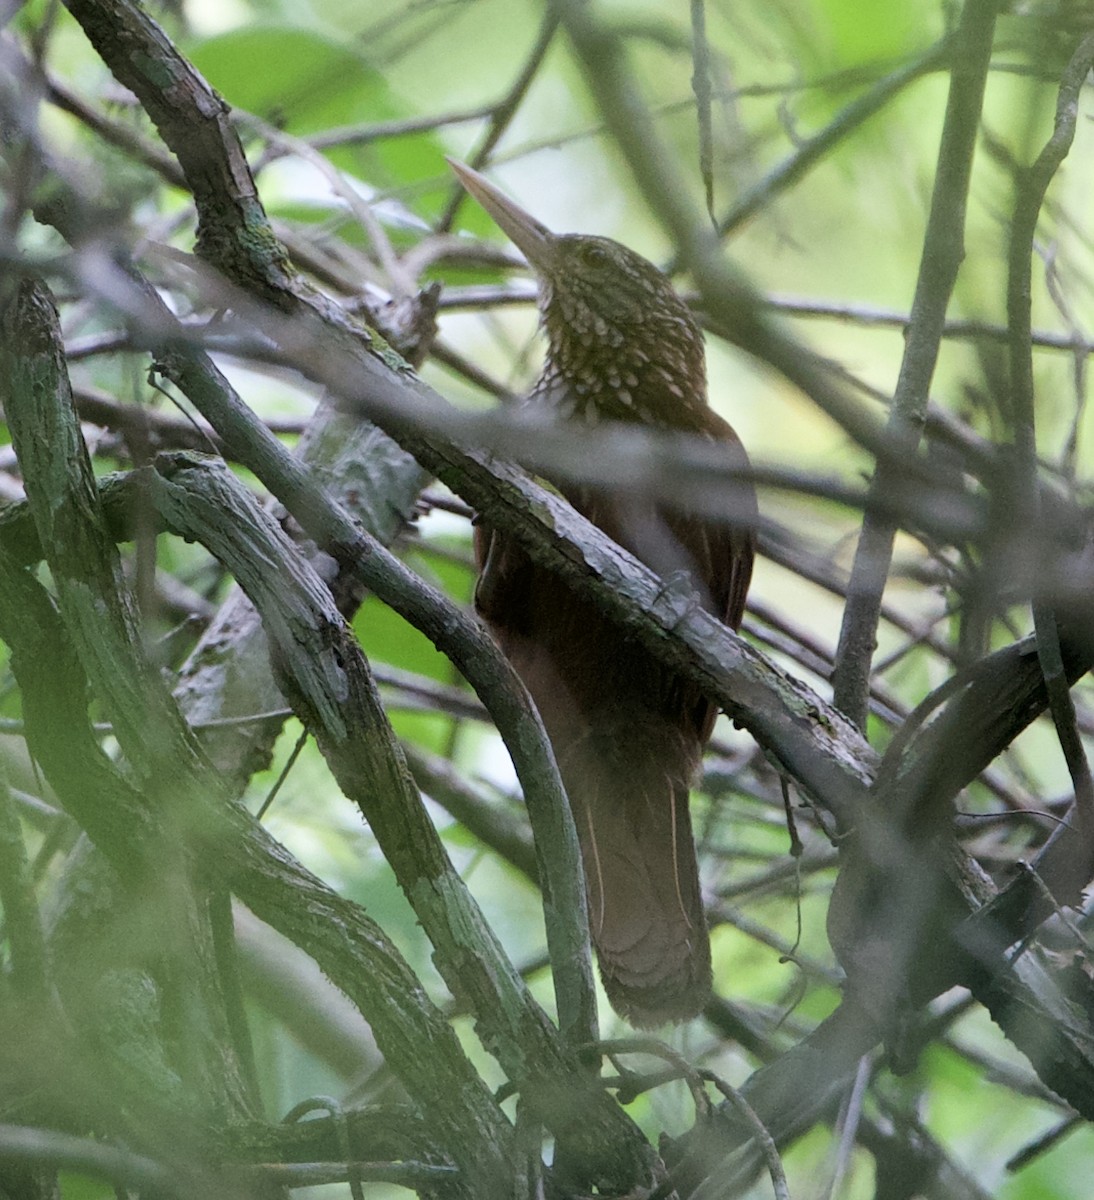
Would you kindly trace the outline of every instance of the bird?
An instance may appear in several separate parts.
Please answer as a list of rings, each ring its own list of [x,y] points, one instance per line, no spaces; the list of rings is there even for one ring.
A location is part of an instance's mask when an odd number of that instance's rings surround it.
[[[692,683],[660,663],[586,597],[530,558],[512,535],[476,518],[474,540],[478,574],[473,603],[534,700],[553,748],[580,842],[591,934],[606,995],[614,1010],[635,1028],[648,1029],[689,1019],[701,1013],[711,993],[711,955],[689,809],[689,790],[717,716],[717,707]],[[708,404],[704,341],[699,325],[664,273],[636,252],[604,236],[553,233],[480,173],[453,158],[448,160],[458,180],[526,258],[537,279],[540,316],[548,345],[544,365],[526,403],[546,406],[556,418],[579,425],[616,422],[705,438],[722,449],[727,464],[747,477],[748,458],[734,430]],[[752,483],[739,483],[732,511],[716,517],[681,510],[636,488],[548,480],[578,512],[665,580],[685,575],[703,606],[735,630],[741,623],[753,565],[757,511]]]

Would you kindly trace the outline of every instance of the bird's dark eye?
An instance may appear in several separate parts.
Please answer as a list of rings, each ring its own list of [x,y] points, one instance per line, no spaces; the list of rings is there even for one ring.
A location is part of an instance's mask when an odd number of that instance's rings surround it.
[[[590,267],[602,267],[610,261],[611,256],[607,248],[594,242],[582,245],[580,252],[580,258],[583,264]]]

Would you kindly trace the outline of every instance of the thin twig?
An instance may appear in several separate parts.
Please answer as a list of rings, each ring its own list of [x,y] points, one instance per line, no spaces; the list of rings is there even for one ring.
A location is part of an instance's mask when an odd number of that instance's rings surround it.
[[[692,48],[693,69],[692,86],[695,97],[699,137],[699,166],[704,185],[707,210],[713,224],[717,224],[715,210],[710,50],[706,32],[705,0],[691,0]]]
[[[538,73],[554,39],[558,22],[556,17],[549,9],[543,19],[535,42],[510,90],[492,111],[487,131],[470,158],[470,165],[477,170],[486,164],[492,151],[504,135]],[[455,186],[448,204],[435,226],[435,233],[447,232],[451,227],[459,208],[467,197],[463,187]]]
[[[950,297],[963,254],[964,223],[973,156],[998,7],[997,0],[966,0],[952,44],[950,91],[911,318],[888,426],[889,434],[911,454],[916,451]],[[834,702],[859,728],[866,729],[868,685],[882,596],[891,561],[895,526],[879,514],[866,514],[854,560],[833,675]],[[891,487],[892,471],[880,463],[870,490],[874,498]]]
[[[717,226],[723,238],[734,232],[759,210],[768,205],[780,194],[799,180],[815,165],[824,160],[833,147],[854,132],[911,84],[923,76],[941,68],[946,62],[960,53],[958,46],[949,39],[943,39],[918,57],[901,66],[872,85],[865,94],[853,101],[816,134],[802,141],[792,154],[742,196]]]
[[[1020,523],[1033,532],[1042,526],[1042,508],[1037,476],[1035,401],[1031,345],[1031,258],[1038,219],[1047,189],[1071,147],[1077,122],[1079,93],[1094,64],[1094,33],[1081,40],[1061,79],[1053,132],[1034,164],[1018,176],[1009,250],[1007,294],[1011,399],[1020,473]],[[1041,853],[1038,868],[1060,902],[1073,902],[1094,871],[1094,780],[1077,725],[1076,712],[1065,671],[1055,610],[1043,597],[1034,597],[1033,610],[1037,648],[1056,732],[1074,788],[1074,831],[1069,823],[1058,827]]]
[[[767,1127],[742,1093],[711,1072],[704,1071],[702,1075],[710,1080],[748,1125],[761,1152],[771,1178],[776,1200],[791,1200],[785,1173],[775,1140]],[[713,1174],[694,1194],[694,1200],[715,1200],[726,1195],[722,1188],[722,1182]]]

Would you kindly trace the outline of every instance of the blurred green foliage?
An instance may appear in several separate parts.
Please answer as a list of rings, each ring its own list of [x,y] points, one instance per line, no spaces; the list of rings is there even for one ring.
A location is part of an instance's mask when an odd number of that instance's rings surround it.
[[[543,6],[524,0],[293,4],[187,0],[158,14],[185,53],[240,115],[242,133],[271,216],[312,244],[369,256],[376,242],[317,169],[246,120],[248,113],[298,139],[358,126],[358,137],[322,147],[327,163],[369,204],[396,250],[412,249],[454,195],[443,154],[470,157],[488,130],[487,118],[446,120],[500,101],[519,73],[543,19]],[[908,85],[875,116],[832,142],[814,168],[733,232],[728,253],[775,304],[803,299],[848,307],[843,319],[800,319],[800,335],[884,396],[892,392],[903,344],[900,330],[880,319],[911,304],[945,101],[946,75],[935,71]],[[726,213],[878,80],[935,42],[951,15],[944,4],[863,5],[856,0],[708,0],[706,21],[715,65],[715,201]],[[1085,1128],[1014,1176],[1005,1162],[1060,1115],[1057,1107],[989,1078],[996,1059],[1028,1078],[1028,1070],[982,1013],[968,1013],[894,1090],[955,1160],[998,1200],[1083,1200],[1094,1142]],[[602,128],[562,39],[550,51],[493,150],[494,176],[551,228],[608,234],[661,261],[671,249]],[[1027,161],[1050,132],[1059,29],[1034,14],[1002,23],[973,180],[963,265],[950,317],[1001,323],[1012,161]],[[773,1043],[786,1046],[838,1003],[832,983],[785,961],[774,942],[832,969],[824,922],[829,868],[732,900],[767,937],[724,923],[713,934],[717,992],[765,1016]],[[424,938],[365,827],[341,796],[310,743],[276,799],[268,825],[310,867],[363,906],[390,933],[436,997],[445,999]],[[872,467],[864,452],[788,385],[713,338],[709,347],[713,402],[736,426],[754,459],[855,481]],[[1091,328],[1094,251],[1088,220],[1094,173],[1087,93],[1078,143],[1054,187],[1036,263],[1035,326],[1059,334]],[[723,728],[717,755],[742,777],[700,814],[711,816],[705,867],[712,895],[788,860],[777,778],[740,733]],[[596,9],[631,37],[632,58],[669,146],[688,164],[696,197],[701,196],[687,7],[674,0],[614,1]],[[309,1093],[368,1094],[369,1080],[348,1077],[305,1045],[259,993],[247,1003],[263,1105],[274,1120]],[[451,851],[517,964],[536,962],[544,949],[539,905],[527,884],[437,808]],[[398,736],[454,763],[493,802],[510,782],[501,744],[483,724],[406,702],[399,687],[384,687]],[[518,393],[539,366],[529,306],[476,310],[441,313],[441,344]],[[24,37],[52,22],[46,68],[121,126],[154,136],[63,13],[34,0],[12,22]],[[1040,451],[1067,479],[1069,438],[1083,479],[1093,436],[1083,414],[1085,360],[1046,351],[1035,355]],[[1002,362],[999,342],[945,342],[931,400],[984,437],[998,434],[1006,419],[992,385]],[[374,597],[365,599],[353,626],[370,659],[446,687],[461,686],[447,658]],[[822,559],[846,567],[859,514],[773,489],[762,501],[766,520],[796,531]],[[840,625],[841,602],[768,562],[759,564],[754,596],[831,649]],[[946,641],[947,581],[923,545],[900,541],[891,603]],[[399,541],[409,563],[464,604],[471,598],[470,526],[456,521]],[[927,646],[908,646],[906,632],[884,626],[878,656],[908,650],[881,681],[905,712],[941,681],[947,667]],[[1031,730],[1000,769],[1007,785],[1029,795],[1055,796],[1067,779],[1048,726]],[[130,217],[145,237],[191,248],[192,222],[177,192],[140,167],[147,188]],[[308,387],[248,371],[244,398],[259,414],[307,418],[315,399]],[[739,1084],[758,1064],[700,1025],[669,1036],[691,1057]],[[810,1196],[832,1168],[833,1135],[818,1128],[787,1154],[792,1194]],[[165,540],[158,568],[219,604],[226,585],[201,551]],[[28,848],[41,856],[36,881],[45,911],[64,868],[66,843],[42,814],[26,814]],[[74,117],[47,108],[42,117],[61,145],[99,164],[97,186],[109,192],[114,155]],[[684,1129],[692,1115],[684,1087],[641,1096],[631,1110],[650,1135]],[[74,363],[75,381],[122,394],[145,370],[142,357]],[[424,270],[457,288],[508,280],[500,266],[440,257]],[[434,359],[423,374],[456,402],[484,403],[457,368]],[[299,727],[293,723],[246,797],[255,808],[283,768]],[[873,1159],[855,1152],[840,1198],[876,1195]],[[454,223],[459,246],[496,235],[484,213],[464,202]],[[65,332],[75,339],[109,329],[110,314],[71,305]],[[824,667],[775,643],[769,652],[815,686],[826,686]],[[16,786],[40,790],[18,737],[2,744]],[[63,1200],[100,1200],[113,1190],[75,1175],[62,1176]],[[462,1022],[465,1048],[493,1083],[498,1071]],[[5,667],[0,713],[17,718],[20,704]],[[370,127],[437,117],[437,125],[389,135]],[[167,605],[147,623],[151,642],[177,622]],[[1017,611],[995,634],[1008,641],[1028,623]],[[827,842],[804,815],[808,848],[820,853]],[[125,464],[125,447],[107,447],[103,466]],[[546,1005],[551,991],[541,969],[532,983]],[[877,745],[890,733],[880,716],[869,730]],[[297,1193],[335,1200],[344,1186]],[[161,396],[145,400],[174,416]],[[624,1029],[609,1015],[605,1035]]]

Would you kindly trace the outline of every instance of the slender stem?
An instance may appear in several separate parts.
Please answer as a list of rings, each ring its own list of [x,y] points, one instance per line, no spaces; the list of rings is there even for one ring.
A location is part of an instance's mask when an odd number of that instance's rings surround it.
[[[887,431],[909,457],[915,454],[926,410],[929,390],[945,325],[946,311],[964,251],[963,234],[972,163],[994,33],[998,0],[966,0],[953,40],[950,88],[942,133],[936,177],[905,348]],[[835,703],[858,727],[865,729],[868,712],[868,685],[884,586],[890,567],[896,523],[882,514],[866,513],[854,561],[832,679]],[[893,485],[894,471],[880,462],[870,490],[873,498],[883,494]]]
[[[0,763],[0,902],[10,948],[10,979],[13,991],[21,1002],[40,1010],[48,1003],[51,992],[49,960],[17,809],[5,772]]]
[[[695,97],[699,139],[699,167],[704,183],[706,206],[712,221],[716,221],[714,210],[715,197],[714,184],[711,68],[710,46],[707,38],[705,0],[691,0],[692,48],[693,69],[692,86]]]
[[[486,133],[470,158],[470,165],[477,170],[488,161],[492,151],[504,135],[541,67],[554,39],[558,24],[556,15],[548,11],[543,20],[537,38],[518,76],[507,94],[492,111]],[[449,202],[435,227],[435,232],[441,233],[450,230],[458,210],[466,197],[463,187],[455,186]]]
[[[804,177],[813,166],[823,161],[833,147],[860,127],[911,84],[923,76],[939,69],[947,60],[953,49],[949,39],[943,39],[922,54],[876,82],[862,95],[846,106],[824,128],[805,140],[785,159],[741,196],[731,210],[719,223],[719,231],[723,237],[735,231],[780,194]]]
[[[1031,345],[1032,322],[1031,311],[1033,242],[1047,189],[1073,143],[1078,113],[1078,95],[1094,64],[1094,35],[1089,35],[1078,45],[1061,80],[1053,133],[1032,166],[1018,173],[1009,247],[1007,302],[1011,398],[1018,469],[1019,527],[1030,531],[1022,543],[1032,555],[1041,549],[1035,537],[1043,518],[1037,466],[1035,389]],[[1076,711],[1062,657],[1056,614],[1051,601],[1035,595],[1032,606],[1038,653],[1056,731],[1074,789],[1073,825],[1069,819],[1059,826],[1040,853],[1037,868],[1060,903],[1079,903],[1080,893],[1094,871],[1094,782],[1078,727]]]

